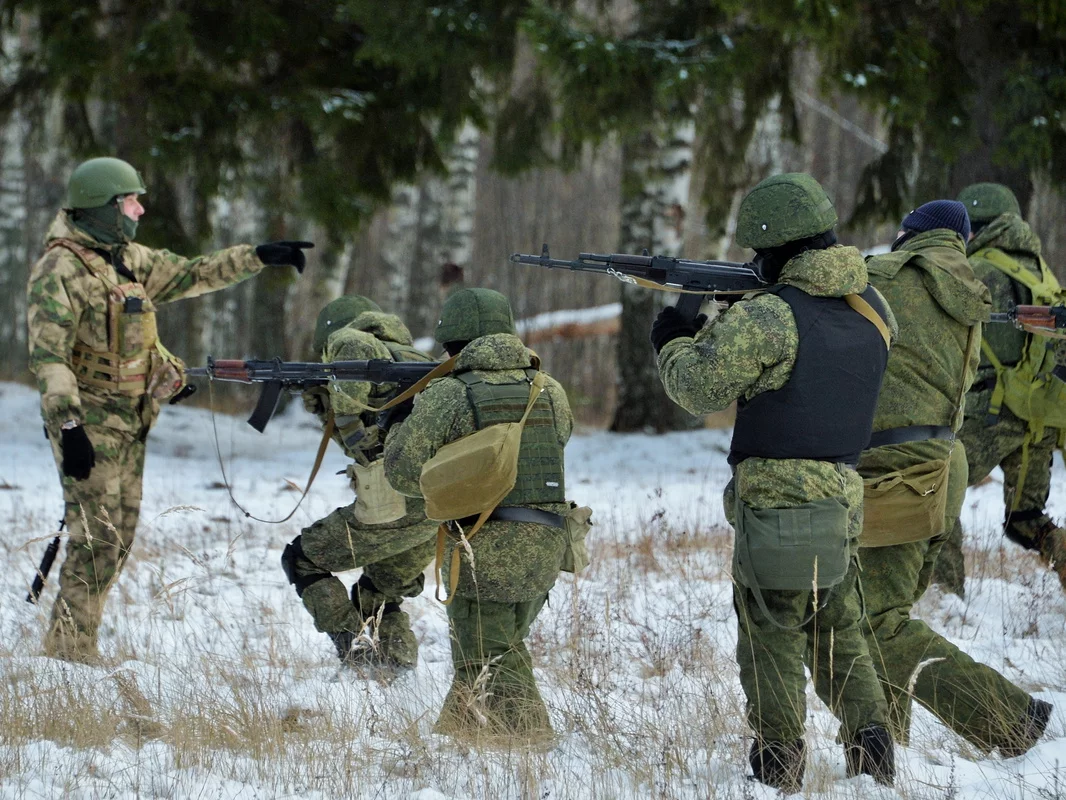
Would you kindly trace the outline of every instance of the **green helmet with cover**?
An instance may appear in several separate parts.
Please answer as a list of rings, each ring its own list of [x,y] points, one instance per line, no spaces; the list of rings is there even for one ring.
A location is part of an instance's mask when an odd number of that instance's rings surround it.
[[[1005,213],[1011,213],[1021,216],[1021,210],[1020,205],[1015,195],[1007,186],[996,183],[985,182],[970,185],[959,193],[957,200],[965,205],[972,223],[986,223]]]
[[[833,203],[817,180],[805,173],[786,173],[766,178],[754,187],[743,200],[739,208],[736,232],[737,245],[758,250],[769,249],[827,232],[836,226],[838,219]]]
[[[143,194],[147,191],[140,175],[134,167],[119,158],[101,157],[88,160],[79,165],[72,174],[68,183],[67,208],[81,209],[94,208],[106,205],[115,197],[132,194]]]
[[[482,336],[500,333],[516,334],[512,309],[506,297],[500,293],[490,289],[478,288],[469,288],[457,291],[450,295],[444,304],[435,333],[435,340],[440,344],[471,341]]]
[[[370,311],[381,311],[380,307],[373,301],[366,297],[358,295],[344,295],[328,303],[320,312],[317,318],[312,344],[313,351],[319,356],[325,347],[329,337],[332,333],[348,324],[365,312]]]

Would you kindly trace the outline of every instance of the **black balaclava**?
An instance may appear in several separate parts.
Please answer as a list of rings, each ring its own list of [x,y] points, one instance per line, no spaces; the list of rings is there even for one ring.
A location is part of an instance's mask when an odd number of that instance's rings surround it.
[[[814,236],[786,243],[776,247],[761,250],[757,249],[754,262],[764,280],[771,284],[777,283],[782,269],[787,262],[804,252],[811,250],[821,250],[829,248],[837,243],[837,237],[833,229]]]

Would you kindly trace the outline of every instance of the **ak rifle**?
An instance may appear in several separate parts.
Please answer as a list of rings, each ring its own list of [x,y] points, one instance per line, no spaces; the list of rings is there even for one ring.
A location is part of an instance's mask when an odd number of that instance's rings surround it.
[[[555,259],[550,256],[548,244],[544,244],[540,256],[517,253],[510,255],[510,262],[547,268],[608,274],[625,282],[650,288],[668,287],[667,291],[681,291],[675,308],[687,319],[696,319],[706,295],[731,294],[738,296],[762,289],[768,285],[753,265],[722,261],[699,261],[663,256],[623,254],[606,254],[582,253],[574,260]]]
[[[376,384],[397,383],[401,390],[412,386],[440,365],[435,362],[396,362],[385,359],[342,361],[328,363],[310,362],[284,362],[279,359],[265,360],[247,360],[215,359],[209,356],[206,367],[185,369],[186,377],[252,384],[263,384],[257,404],[248,420],[249,425],[262,433],[276,411],[282,391],[298,392],[313,386],[324,385],[332,381],[356,381]]]
[[[1000,323],[1009,323],[1020,329],[1033,334],[1048,336],[1054,338],[1066,338],[1066,305],[1047,306],[1027,305],[1018,305],[1005,312],[991,314],[991,322]]]

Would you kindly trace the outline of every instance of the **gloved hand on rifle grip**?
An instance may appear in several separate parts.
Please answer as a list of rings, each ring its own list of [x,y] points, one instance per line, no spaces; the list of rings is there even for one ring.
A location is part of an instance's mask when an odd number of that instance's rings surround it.
[[[328,412],[330,408],[330,400],[328,388],[324,386],[313,386],[306,389],[301,393],[301,397],[305,411],[317,416],[322,415]]]
[[[255,249],[256,255],[264,264],[274,266],[293,266],[300,274],[304,271],[306,264],[306,259],[302,249],[314,248],[314,243],[306,241],[294,241],[284,240],[258,245]]]
[[[67,476],[80,481],[88,478],[96,462],[95,452],[93,446],[81,424],[73,427],[61,429],[62,472]]]
[[[700,314],[694,319],[686,319],[672,306],[666,306],[658,315],[651,328],[650,339],[657,355],[667,343],[679,337],[694,337],[699,330],[706,324],[708,318],[706,314]]]

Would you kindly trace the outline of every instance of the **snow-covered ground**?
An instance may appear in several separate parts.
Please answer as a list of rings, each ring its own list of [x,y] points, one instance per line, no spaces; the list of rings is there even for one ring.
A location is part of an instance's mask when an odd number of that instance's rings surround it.
[[[746,779],[747,734],[733,654],[735,633],[728,574],[730,539],[720,507],[728,432],[711,430],[662,436],[578,434],[567,450],[569,495],[597,512],[589,546],[595,563],[576,580],[562,576],[530,639],[538,676],[560,739],[546,752],[471,750],[431,733],[450,676],[445,612],[432,596],[431,578],[424,595],[406,604],[422,643],[418,670],[387,685],[338,668],[329,640],[315,630],[279,567],[280,550],[303,526],[349,500],[341,454],[331,447],[317,483],[292,521],[277,526],[246,520],[221,488],[210,414],[197,408],[167,408],[150,440],[141,523],[132,557],[109,600],[100,642],[108,667],[72,666],[40,657],[40,642],[55,586],[36,608],[22,599],[61,511],[61,495],[39,421],[35,391],[0,383],[0,758],[0,797],[409,798],[771,798],[777,794]],[[918,609],[937,629],[1056,707],[1046,739],[1021,759],[984,758],[919,709],[910,746],[900,750],[898,786],[886,790],[866,778],[846,780],[834,719],[810,692],[808,796],[882,798],[1050,798],[1066,796],[1066,601],[1055,577],[999,535],[1001,485],[997,479],[970,491],[965,511],[974,575],[966,602],[931,590]],[[220,448],[236,497],[256,516],[284,517],[299,495],[319,437],[310,419],[294,408],[260,436],[236,417],[216,417]],[[1066,516],[1066,474],[1057,460],[1051,510]]]

